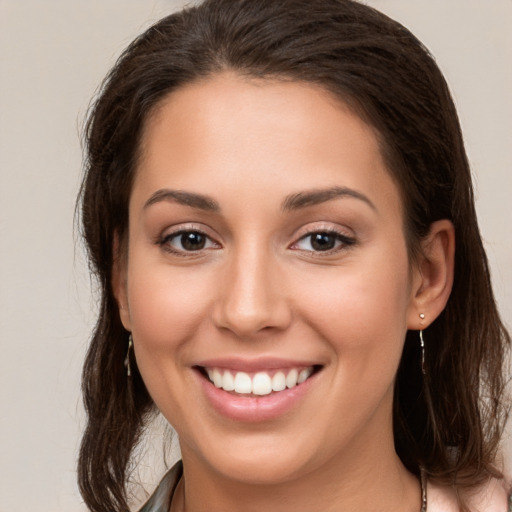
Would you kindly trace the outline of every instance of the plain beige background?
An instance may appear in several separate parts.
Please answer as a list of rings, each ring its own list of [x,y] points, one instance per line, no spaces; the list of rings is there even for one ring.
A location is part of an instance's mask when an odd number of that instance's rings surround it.
[[[41,512],[84,511],[75,483],[75,459],[84,418],[79,393],[79,375],[88,337],[95,320],[95,300],[80,244],[75,242],[73,227],[74,202],[81,174],[80,127],[94,91],[120,51],[146,26],[184,2],[178,0],[0,0],[0,405],[0,512],[37,510]],[[497,299],[507,325],[512,326],[512,143],[512,2],[508,0],[370,0],[371,4],[405,24],[433,51],[450,84],[459,111],[476,183],[477,206],[491,266]],[[512,447],[509,440],[506,450],[508,460],[512,462]]]

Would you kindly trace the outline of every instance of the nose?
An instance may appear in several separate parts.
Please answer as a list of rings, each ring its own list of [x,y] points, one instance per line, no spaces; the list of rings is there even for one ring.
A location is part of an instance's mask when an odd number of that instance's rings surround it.
[[[275,256],[253,248],[234,256],[231,261],[226,262],[226,271],[222,274],[217,303],[214,307],[214,321],[218,328],[227,329],[242,338],[249,338],[263,331],[278,330],[285,330],[292,320],[292,312],[287,297],[285,281],[283,274],[278,267]]]

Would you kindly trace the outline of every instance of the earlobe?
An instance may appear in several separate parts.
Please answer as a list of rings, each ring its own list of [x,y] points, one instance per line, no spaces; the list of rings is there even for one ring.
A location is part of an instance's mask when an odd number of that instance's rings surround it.
[[[429,233],[421,243],[421,254],[415,272],[408,322],[408,328],[414,330],[424,329],[443,311],[449,298],[453,284],[454,270],[455,240],[455,233],[453,225],[449,220],[444,219],[432,223]]]
[[[123,325],[126,330],[131,331],[131,323],[127,293],[127,270],[126,272],[127,257],[120,241],[117,233],[114,234],[113,251],[112,276],[111,284],[114,296],[118,305],[120,318]]]

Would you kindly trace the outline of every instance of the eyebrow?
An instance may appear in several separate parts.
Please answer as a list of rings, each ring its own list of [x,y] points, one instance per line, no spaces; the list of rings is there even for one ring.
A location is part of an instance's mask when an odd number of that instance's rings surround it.
[[[377,210],[374,204],[362,193],[346,187],[332,187],[325,189],[315,189],[296,193],[288,196],[282,203],[282,210],[286,212],[296,210],[323,203],[337,198],[350,197],[363,201],[375,211]],[[148,199],[144,205],[145,209],[152,205],[162,201],[173,202],[183,205],[211,212],[220,212],[220,206],[214,199],[208,196],[200,194],[178,190],[162,189],[157,191]]]
[[[375,211],[377,211],[377,209],[370,199],[363,194],[355,190],[345,187],[333,187],[325,189],[315,189],[308,191],[304,191],[288,196],[282,204],[282,211],[290,211],[308,207],[323,203],[334,199],[346,197],[354,198],[363,201]]]
[[[178,190],[162,189],[157,191],[148,199],[144,205],[144,209],[145,209],[152,205],[163,201],[172,202],[206,211],[215,212],[220,212],[220,205],[213,199],[207,196],[195,193]]]

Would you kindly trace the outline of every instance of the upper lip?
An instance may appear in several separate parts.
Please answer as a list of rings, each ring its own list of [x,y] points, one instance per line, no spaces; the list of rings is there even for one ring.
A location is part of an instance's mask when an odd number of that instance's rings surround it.
[[[225,369],[250,373],[259,371],[285,369],[290,368],[305,368],[313,366],[320,366],[319,361],[305,360],[295,360],[271,357],[263,357],[248,359],[233,357],[227,357],[223,358],[218,358],[203,360],[195,364],[196,367]]]

